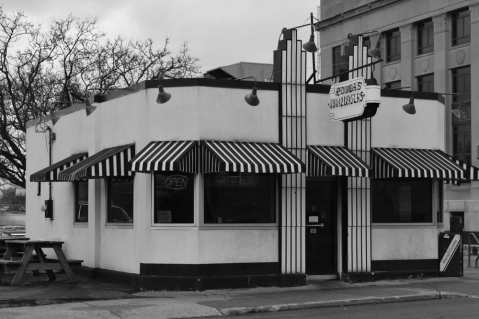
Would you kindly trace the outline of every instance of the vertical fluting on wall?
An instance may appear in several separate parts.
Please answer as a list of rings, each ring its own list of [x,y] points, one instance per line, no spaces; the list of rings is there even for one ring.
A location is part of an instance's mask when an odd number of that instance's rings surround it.
[[[306,52],[302,50],[302,42],[297,39],[297,32],[294,28],[289,30],[283,30],[283,38],[278,44],[278,48],[274,53],[274,81],[281,83],[279,102],[279,139],[281,144],[306,164]],[[281,274],[305,274],[305,213],[306,173],[282,175],[281,181],[280,212],[279,216],[280,246],[279,250],[281,267]]]
[[[361,177],[348,177],[347,182],[347,214],[348,218],[347,223],[347,273],[363,273],[371,271],[371,202],[370,179]],[[371,132],[371,117],[345,122],[345,146],[352,151],[370,166]],[[362,36],[359,36],[357,42],[353,48],[353,55],[349,57],[349,70],[354,70],[349,73],[349,79],[355,78],[361,76],[367,79],[371,78],[371,66],[366,66],[372,62],[371,57],[367,57],[367,47],[363,45],[363,41]]]

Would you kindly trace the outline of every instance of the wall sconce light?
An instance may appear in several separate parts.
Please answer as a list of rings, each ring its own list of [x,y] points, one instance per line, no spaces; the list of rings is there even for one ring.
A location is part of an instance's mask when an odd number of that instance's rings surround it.
[[[314,38],[314,25],[313,18],[314,20],[313,13],[310,13],[310,20],[311,32],[310,36],[309,41],[303,44],[303,49],[308,52],[313,53],[317,51],[318,51],[318,49],[315,43]]]
[[[259,105],[260,102],[258,97],[257,94],[257,89],[258,88],[254,87],[252,88],[252,92],[246,95],[244,99],[245,99],[246,103],[250,105],[251,106],[255,106]]]
[[[169,101],[171,97],[171,93],[166,92],[163,87],[164,86],[159,85],[158,90],[159,88],[158,94],[156,99],[156,103],[161,104],[163,104]]]
[[[88,116],[95,111],[97,107],[91,104],[90,99],[88,96],[85,101],[86,106],[85,109],[86,115]]]
[[[405,112],[412,115],[416,113],[416,110],[414,102],[414,97],[415,96],[411,95],[408,103],[403,105],[402,107]]]

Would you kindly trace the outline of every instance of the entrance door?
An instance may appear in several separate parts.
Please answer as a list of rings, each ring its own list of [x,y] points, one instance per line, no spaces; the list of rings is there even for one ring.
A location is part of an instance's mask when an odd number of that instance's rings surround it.
[[[450,231],[454,233],[461,233],[464,229],[464,212],[450,212]]]
[[[336,274],[336,244],[337,192],[336,194],[337,185],[336,180],[330,179],[307,179],[306,202],[306,270],[307,274],[315,275],[326,274]]]

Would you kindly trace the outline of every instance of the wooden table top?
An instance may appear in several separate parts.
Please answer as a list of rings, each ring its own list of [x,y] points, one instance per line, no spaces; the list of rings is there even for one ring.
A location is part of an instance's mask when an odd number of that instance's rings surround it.
[[[39,240],[19,239],[10,239],[5,241],[6,244],[23,245],[27,245],[46,246],[60,246],[65,242],[61,241],[43,240]]]

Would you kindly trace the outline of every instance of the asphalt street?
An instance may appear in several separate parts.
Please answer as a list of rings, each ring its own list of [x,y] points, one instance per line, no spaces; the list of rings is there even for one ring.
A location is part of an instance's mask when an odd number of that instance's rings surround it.
[[[468,298],[451,298],[446,299],[426,301],[406,302],[386,304],[368,305],[344,307],[337,307],[313,309],[294,311],[287,311],[264,313],[259,313],[235,317],[239,319],[268,318],[282,319],[297,318],[305,319],[312,318],[316,319],[320,318],[335,319],[373,319],[377,318],[398,319],[466,319],[479,318],[479,300]]]

